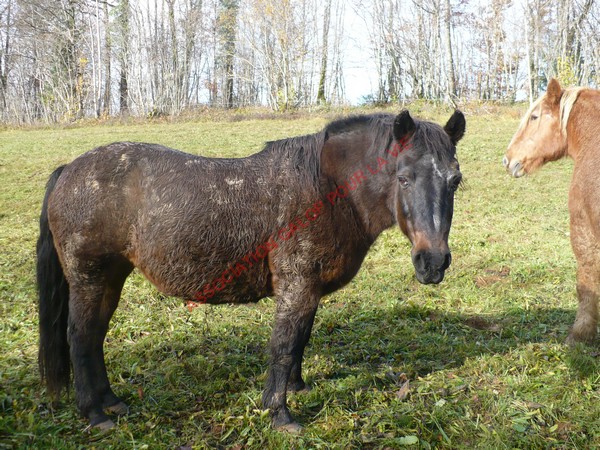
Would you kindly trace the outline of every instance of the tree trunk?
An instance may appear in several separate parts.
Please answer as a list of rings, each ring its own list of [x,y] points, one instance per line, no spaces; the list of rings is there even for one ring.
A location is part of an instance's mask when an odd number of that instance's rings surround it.
[[[223,100],[225,108],[234,108],[234,62],[236,43],[237,17],[239,5],[238,0],[221,0],[221,10],[219,16],[219,31],[221,51],[220,65],[223,72],[223,78],[224,82],[223,91]]]
[[[172,90],[173,90],[170,108],[172,113],[178,113],[181,109],[181,100],[180,98],[182,89],[180,75],[180,68],[178,51],[177,30],[175,20],[174,4],[175,0],[166,0],[168,7],[168,17],[170,32],[170,37],[171,45],[170,49],[172,58],[172,75],[173,73],[172,82],[173,83]]]
[[[109,9],[108,2],[104,2],[104,31],[105,35],[104,56],[104,69],[105,71],[104,88],[102,103],[102,110],[101,114],[106,117],[110,115],[111,91],[111,64],[112,58],[111,37],[110,32]]]
[[[0,105],[2,116],[5,114],[7,107],[7,91],[8,85],[9,57],[11,49],[10,44],[10,31],[12,16],[11,12],[12,10],[12,0],[9,0],[6,11],[6,20],[5,41],[3,44],[3,48],[0,48]]]
[[[444,20],[445,42],[445,49],[447,64],[447,95],[450,102],[454,102],[453,98],[456,96],[456,84],[454,64],[454,60],[452,50],[451,31],[452,27],[451,23],[452,11],[450,0],[445,0],[445,16]]]
[[[330,20],[331,0],[327,0],[325,4],[323,23],[323,32],[322,53],[320,74],[317,97],[317,103],[326,104],[325,90],[327,69],[328,53],[328,40]]]
[[[120,10],[118,18],[118,28],[120,29],[122,41],[121,46],[119,60],[120,64],[119,87],[119,109],[121,117],[125,117],[129,115],[129,101],[128,78],[128,66],[129,60],[127,48],[129,36],[129,29],[130,9],[129,0],[122,0],[119,6]]]

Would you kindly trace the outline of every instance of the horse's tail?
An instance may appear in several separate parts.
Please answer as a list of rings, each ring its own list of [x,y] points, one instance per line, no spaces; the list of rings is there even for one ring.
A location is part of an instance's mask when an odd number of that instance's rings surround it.
[[[41,378],[46,384],[48,392],[51,396],[57,399],[60,395],[62,388],[68,388],[70,381],[70,371],[71,367],[67,334],[69,287],[63,272],[54,243],[48,220],[48,200],[65,166],[60,166],[52,173],[47,184],[40,219],[40,234],[37,243],[37,280],[39,299],[39,327],[40,335],[38,361]]]

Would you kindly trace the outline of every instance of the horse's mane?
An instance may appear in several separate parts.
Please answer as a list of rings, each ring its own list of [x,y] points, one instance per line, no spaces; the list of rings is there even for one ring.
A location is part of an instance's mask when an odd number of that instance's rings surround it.
[[[371,155],[378,156],[382,156],[386,149],[388,149],[394,139],[393,130],[393,125],[396,115],[383,113],[376,113],[369,115],[360,115],[334,121],[327,125],[324,130],[328,136],[341,133],[348,132],[361,127],[369,127],[373,137],[373,141],[369,151]],[[440,161],[448,161],[454,158],[454,153],[445,151],[448,147],[448,136],[441,126],[437,124],[413,118],[416,125],[416,129],[412,139],[421,145],[415,147],[424,149],[426,153],[430,154]]]
[[[275,141],[267,142],[264,150],[277,155],[283,166],[287,165],[290,170],[289,176],[296,176],[298,181],[304,186],[317,186],[320,176],[321,166],[320,162],[323,148],[328,139],[337,135],[359,131],[364,131],[370,134],[372,139],[370,148],[366,150],[365,156],[383,156],[385,151],[389,148],[394,138],[393,132],[395,115],[384,113],[376,113],[367,115],[355,115],[331,121],[321,131],[314,134],[288,138]],[[442,127],[434,123],[419,120],[415,120],[416,128],[413,139],[421,145],[415,147],[422,148],[440,161],[447,161],[454,158],[454,154],[442,150],[449,146],[443,140],[448,138]]]
[[[283,165],[287,165],[291,171],[288,175],[296,176],[302,186],[318,186],[321,168],[320,160],[323,148],[327,140],[332,136],[368,128],[373,137],[372,148],[378,148],[382,150],[388,147],[392,137],[392,127],[394,116],[387,114],[373,114],[369,115],[358,115],[335,120],[327,124],[321,131],[314,134],[292,137],[266,143],[264,150],[277,155]]]
[[[439,161],[448,162],[455,158],[455,151],[445,151],[449,148],[447,143],[450,139],[448,135],[441,126],[435,123],[425,121],[415,120],[417,127],[413,138],[415,142],[419,142],[426,151],[432,155]],[[452,149],[455,147],[449,147]]]
[[[383,150],[388,148],[393,139],[393,123],[395,116],[390,114],[382,113],[375,113],[367,115],[356,115],[330,122],[323,130],[326,135],[326,139],[336,135],[365,129],[370,133],[373,138],[371,145],[366,154],[379,154]]]
[[[287,177],[295,177],[302,186],[317,186],[320,175],[320,161],[322,150],[325,140],[325,135],[322,131],[318,133],[288,138],[267,142],[263,151],[272,154],[278,161],[276,169],[285,171]]]
[[[559,117],[559,123],[562,134],[566,137],[567,131],[567,125],[570,114],[574,105],[578,98],[578,97],[582,90],[587,89],[583,87],[573,87],[565,89],[562,95],[560,100]]]

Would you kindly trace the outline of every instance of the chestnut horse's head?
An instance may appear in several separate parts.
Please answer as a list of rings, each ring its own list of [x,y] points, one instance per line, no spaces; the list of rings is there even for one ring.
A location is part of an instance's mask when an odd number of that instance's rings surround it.
[[[509,173],[515,177],[520,177],[533,171],[547,162],[556,160],[566,155],[567,146],[566,125],[571,109],[578,93],[577,89],[562,90],[560,84],[556,79],[552,79],[548,85],[547,92],[534,103],[523,118],[517,131],[510,142],[503,160],[503,164]]]

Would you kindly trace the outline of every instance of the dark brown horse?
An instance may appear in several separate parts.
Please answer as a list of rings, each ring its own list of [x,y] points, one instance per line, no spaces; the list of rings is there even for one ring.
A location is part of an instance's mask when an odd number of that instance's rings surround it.
[[[569,194],[570,232],[571,243],[577,262],[577,292],[579,305],[576,318],[567,342],[592,341],[597,334],[600,270],[600,91],[582,88],[571,88],[563,90],[557,80],[553,79],[548,85],[547,92],[534,103],[524,117],[508,148],[503,162],[508,171],[515,177],[523,176],[548,162],[569,156],[575,161],[574,171]]]
[[[397,223],[413,244],[412,258],[418,280],[423,283],[440,283],[451,260],[448,239],[453,212],[454,192],[462,179],[454,148],[465,132],[465,117],[457,110],[443,128],[430,122],[414,121],[406,110],[397,116],[380,114],[354,117],[332,122],[319,133],[268,143],[260,153],[242,159],[214,159],[201,157],[150,144],[117,143],[92,150],[54,172],[49,181],[41,215],[37,273],[40,297],[40,368],[50,393],[57,396],[69,382],[72,362],[77,403],[81,413],[100,429],[114,426],[107,413],[126,413],[127,407],[110,389],[104,361],[103,341],[126,278],[136,266],[162,293],[215,304],[255,302],[266,296],[276,295],[276,313],[270,346],[270,364],[262,405],[271,410],[274,426],[293,431],[300,429],[286,407],[286,392],[307,389],[301,375],[301,363],[320,298],[347,284],[356,274],[370,246],[381,232]]]

